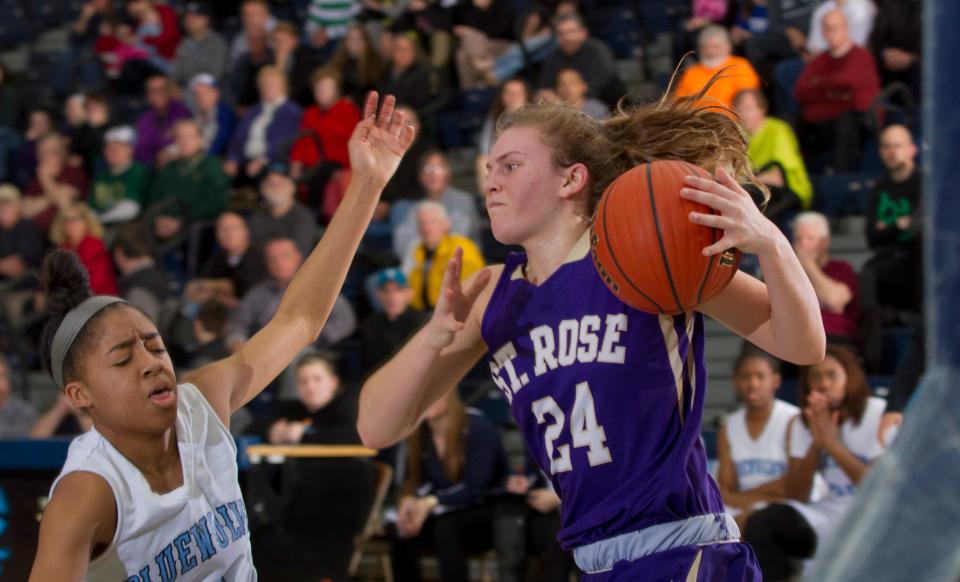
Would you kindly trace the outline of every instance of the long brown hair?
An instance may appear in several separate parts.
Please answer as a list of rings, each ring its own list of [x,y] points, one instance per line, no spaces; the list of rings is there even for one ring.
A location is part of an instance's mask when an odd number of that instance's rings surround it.
[[[465,408],[455,388],[446,396],[448,404],[448,421],[445,439],[445,451],[441,459],[445,476],[453,483],[459,482],[465,461],[466,435],[468,416]],[[425,419],[418,428],[407,439],[407,475],[402,489],[403,495],[410,495],[415,493],[422,483],[422,469],[424,448],[423,441],[432,439],[431,430],[428,423]],[[433,446],[431,441],[428,446]]]
[[[357,62],[358,74],[358,82],[361,87],[370,87],[378,81],[383,71],[382,63],[379,55],[373,46],[369,37],[362,25],[354,24],[349,27],[348,32],[355,29],[361,34],[365,44],[365,49]],[[340,43],[335,53],[326,66],[340,72],[344,78],[343,71],[350,57],[346,47],[345,37]]]
[[[846,419],[853,419],[855,424],[859,424],[871,393],[864,372],[852,351],[846,348],[834,345],[827,345],[825,358],[833,358],[842,366],[846,374],[845,396],[841,405],[841,422]],[[813,366],[805,366],[800,369],[798,381],[799,387],[799,406],[804,409],[810,390],[810,372]],[[805,415],[801,415],[801,419],[806,426],[808,424]]]
[[[627,98],[621,99],[614,116],[601,123],[583,113],[562,104],[537,103],[525,106],[516,112],[505,114],[498,120],[496,134],[500,135],[509,128],[534,126],[539,129],[543,142],[552,150],[554,166],[566,167],[578,162],[586,165],[590,177],[588,212],[591,216],[602,193],[612,181],[632,167],[658,159],[682,160],[701,167],[713,174],[720,166],[730,171],[736,182],[754,184],[763,194],[765,203],[769,198],[769,190],[755,178],[747,153],[748,136],[730,109],[718,104],[703,105],[697,103],[727,70],[723,69],[714,75],[697,94],[679,98],[670,96],[670,86],[659,100],[651,103],[631,104]]]

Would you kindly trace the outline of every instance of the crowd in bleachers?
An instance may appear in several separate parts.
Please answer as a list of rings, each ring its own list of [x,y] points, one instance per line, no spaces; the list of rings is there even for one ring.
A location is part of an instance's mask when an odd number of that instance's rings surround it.
[[[785,404],[774,399],[781,377],[780,363],[749,352],[736,363],[735,382],[745,408],[719,431],[719,483],[770,579],[789,576],[793,559],[808,557],[841,510],[823,511],[840,489],[857,484],[844,467],[849,455],[873,459],[902,412],[923,363],[908,338],[922,334],[921,174],[918,167],[920,72],[920,2],[916,0],[715,0],[619,2],[600,0],[245,0],[239,4],[148,0],[65,2],[3,0],[9,18],[0,27],[0,48],[29,51],[28,67],[16,76],[0,63],[0,367],[0,437],[74,435],[90,425],[63,397],[41,415],[27,401],[25,379],[41,368],[36,350],[45,304],[35,272],[50,248],[72,249],[87,269],[94,293],[124,296],[156,322],[180,370],[189,370],[233,353],[271,318],[287,285],[322,233],[351,179],[346,143],[360,118],[359,104],[369,90],[395,95],[419,133],[387,187],[341,296],[314,347],[232,420],[231,430],[275,443],[358,442],[353,424],[358,383],[417,329],[437,300],[444,266],[457,247],[463,248],[463,278],[508,252],[490,236],[479,185],[497,117],[534,100],[561,101],[601,120],[611,115],[621,97],[650,91],[621,77],[623,64],[638,59],[657,89],[690,96],[712,81],[701,105],[725,108],[742,121],[757,177],[772,193],[765,213],[788,233],[819,298],[829,341],[842,349],[811,369],[782,371]],[[436,554],[444,580],[465,579],[467,557],[479,549],[498,547],[499,580],[519,580],[524,553],[546,557],[542,580],[566,580],[573,567],[555,542],[559,501],[539,472],[505,453],[495,425],[505,425],[503,403],[489,403],[483,371],[474,371],[456,396],[437,405],[405,446],[384,455],[397,472],[393,565],[401,579],[416,579],[416,551],[427,546]],[[872,256],[860,271],[831,255],[831,228],[842,227],[860,216]],[[685,61],[671,82],[669,69],[653,71],[649,56],[658,38],[672,38],[673,62]],[[66,48],[40,51],[36,35],[59,27],[69,32]],[[300,552],[291,546],[267,567],[296,574]],[[882,419],[868,390],[893,385],[890,405]],[[347,562],[299,565],[338,579]],[[737,447],[761,436],[768,440],[758,459]],[[854,430],[866,413],[877,444]],[[264,529],[280,519],[305,519],[262,515]],[[779,534],[788,529],[796,543],[784,547]],[[832,470],[816,471],[821,452]]]

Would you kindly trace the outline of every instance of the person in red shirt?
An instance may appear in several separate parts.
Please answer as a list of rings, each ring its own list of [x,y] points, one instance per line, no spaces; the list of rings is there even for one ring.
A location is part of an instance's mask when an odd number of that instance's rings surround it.
[[[71,165],[68,160],[69,154],[66,139],[60,134],[49,134],[38,140],[36,148],[38,163],[36,173],[24,191],[23,213],[25,217],[34,221],[41,230],[47,232],[58,211],[76,201],[86,199],[89,184],[89,180],[82,166]]]
[[[347,146],[349,138],[360,119],[360,111],[354,103],[342,95],[342,77],[338,71],[331,69],[320,69],[312,75],[311,84],[316,104],[306,109],[300,125],[300,137],[291,150],[291,175],[294,179],[307,181],[308,186],[309,206],[316,207],[326,184],[336,170],[350,167]]]
[[[149,0],[128,0],[126,7],[128,14],[137,20],[137,35],[142,43],[154,49],[154,55],[159,64],[171,65],[176,55],[177,48],[181,39],[181,34],[178,23],[176,13],[172,7]]]
[[[841,10],[834,10],[825,14],[820,24],[829,49],[806,64],[793,92],[801,108],[800,140],[805,149],[812,153],[833,152],[832,165],[837,172],[851,172],[857,170],[864,136],[866,132],[867,112],[881,89],[875,60],[868,50],[854,44],[850,37],[845,16]]]
[[[54,220],[50,232],[51,241],[60,248],[75,252],[88,272],[91,289],[96,295],[118,295],[118,289],[112,261],[102,240],[103,228],[93,212],[85,203],[76,202],[62,208]]]
[[[830,237],[829,223],[823,214],[813,211],[800,213],[793,222],[793,246],[804,270],[812,283],[820,304],[824,327],[828,342],[843,344],[849,347],[856,347],[858,343],[860,321],[861,315],[858,277],[852,266],[846,261],[834,259],[829,255]]]

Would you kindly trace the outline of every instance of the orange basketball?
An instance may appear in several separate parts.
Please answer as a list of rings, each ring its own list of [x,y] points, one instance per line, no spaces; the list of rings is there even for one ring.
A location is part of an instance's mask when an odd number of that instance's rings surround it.
[[[692,223],[689,219],[690,212],[715,213],[711,208],[680,197],[685,177],[693,174],[708,178],[712,178],[705,170],[686,162],[665,160],[639,165],[619,176],[604,193],[598,206],[591,232],[592,256],[599,273],[611,291],[627,304],[640,310],[653,313],[676,314],[692,310],[724,289],[736,272],[741,258],[740,250],[733,249],[708,257],[702,255],[702,250],[722,237],[722,231]]]

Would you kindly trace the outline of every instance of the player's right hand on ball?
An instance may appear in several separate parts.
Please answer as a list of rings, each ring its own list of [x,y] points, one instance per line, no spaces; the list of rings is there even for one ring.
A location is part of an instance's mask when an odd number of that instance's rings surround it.
[[[456,333],[463,329],[468,315],[478,296],[490,280],[490,272],[486,269],[479,270],[472,283],[465,290],[461,284],[462,249],[458,247],[453,258],[449,261],[442,280],[440,292],[433,315],[427,325],[429,332],[427,338],[430,345],[438,349],[442,349],[452,344]]]

